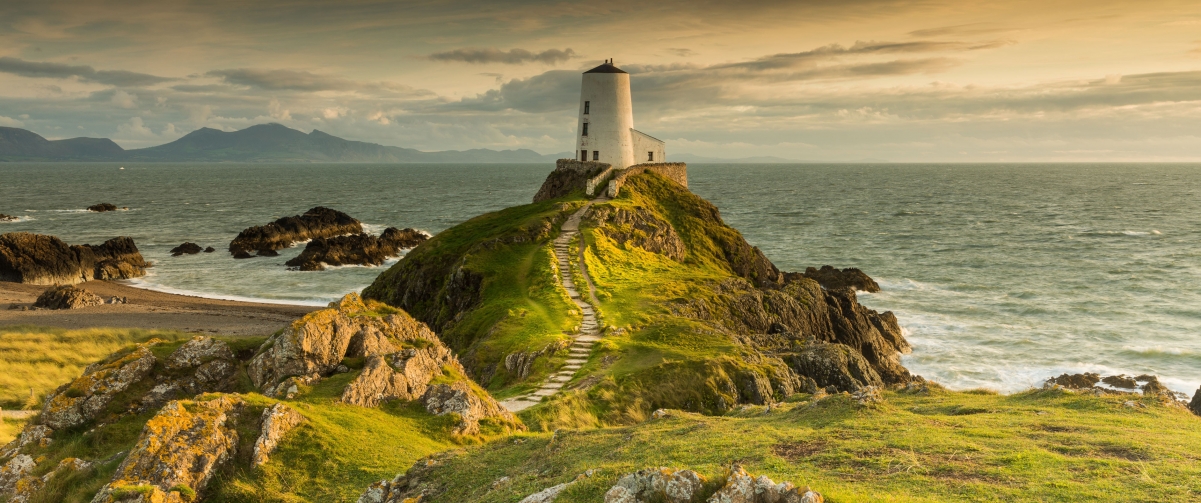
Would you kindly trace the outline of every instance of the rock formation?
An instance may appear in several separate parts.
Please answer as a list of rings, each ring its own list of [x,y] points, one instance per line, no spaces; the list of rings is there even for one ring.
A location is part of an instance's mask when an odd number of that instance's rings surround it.
[[[190,242],[186,242],[170,250],[171,256],[180,256],[186,254],[197,254],[202,252],[202,248],[198,244]]]
[[[821,503],[825,501],[820,494],[805,487],[799,488],[788,482],[776,483],[764,475],[755,477],[747,473],[740,465],[734,464],[727,471],[724,485],[706,497],[705,478],[691,470],[677,470],[670,468],[646,469],[623,476],[604,496],[604,503],[648,503],[653,502],[676,503],[689,503],[702,500],[708,503]]]
[[[210,246],[203,249],[204,253],[212,253],[216,251],[214,247]]]
[[[88,366],[82,376],[59,388],[46,399],[40,422],[54,429],[68,428],[81,425],[93,419],[107,406],[114,396],[147,377],[156,364],[156,359],[149,347],[162,341],[154,340],[136,346],[134,350],[126,354],[118,354],[108,359]]]
[[[465,371],[450,351],[426,325],[399,311],[383,315],[379,311],[395,311],[377,302],[364,303],[358,295],[351,293],[327,309],[310,313],[264,343],[257,356],[251,360],[247,370],[252,382],[270,397],[290,393],[291,380],[299,376],[312,381],[334,373],[346,358],[365,358],[364,368],[343,390],[341,402],[369,408],[389,400],[421,400],[429,412],[437,415],[456,413],[460,421],[453,432],[462,435],[478,434],[478,421],[485,419],[493,419],[516,428],[520,423],[510,412],[502,408],[485,392],[468,384]],[[452,375],[454,382],[431,385],[432,381]]]
[[[585,187],[587,180],[602,173],[606,169],[610,168],[609,164],[600,162],[561,160],[556,165],[556,169],[549,174],[533,199],[534,203],[566,196],[575,191],[580,191]]]
[[[312,239],[363,233],[362,224],[357,220],[342,212],[323,207],[315,207],[300,215],[284,217],[266,225],[251,227],[244,230],[229,244],[229,251],[236,257],[240,255],[249,256],[249,252],[255,251],[262,255],[290,246],[295,243]]]
[[[880,286],[864,272],[856,268],[846,268],[840,270],[828,265],[824,265],[819,269],[812,267],[807,268],[802,276],[815,280],[824,288],[829,290],[848,291],[861,291],[871,293],[880,292]]]
[[[105,304],[104,299],[86,290],[69,285],[50,287],[35,300],[34,307],[56,310],[63,309],[73,309],[101,305]]]
[[[96,212],[100,212],[117,211],[118,207],[110,203],[99,203],[87,207],[88,211]]]
[[[14,222],[19,220],[19,218],[18,217],[0,213],[0,222]]]
[[[309,242],[300,255],[286,262],[291,270],[316,271],[324,270],[326,266],[351,265],[366,265],[375,266],[382,265],[386,259],[398,256],[401,250],[413,248],[428,239],[428,235],[418,230],[407,228],[403,230],[389,227],[379,237],[363,233],[327,238],[316,238]]]
[[[126,279],[143,276],[149,264],[145,261],[131,238],[121,237],[111,239],[100,245],[70,245],[53,236],[17,232],[0,235],[0,281],[7,281],[41,285],[74,284],[90,280]]]
[[[251,461],[251,467],[258,467],[268,462],[270,454],[274,451],[283,436],[304,421],[304,417],[290,407],[282,403],[277,403],[263,411],[261,420],[260,435],[254,443]]]
[[[113,503],[127,500],[128,488],[140,487],[137,501],[148,502],[192,501],[197,493],[203,490],[220,466],[235,455],[239,438],[236,426],[245,403],[239,396],[223,395],[210,400],[190,402],[173,401],[164,406],[145,426],[136,444],[118,468],[111,481],[96,494],[91,503]]]
[[[159,406],[169,400],[190,397],[200,393],[232,390],[235,383],[239,363],[227,343],[205,336],[197,336],[185,343],[169,355],[163,364],[167,372],[162,375],[155,376],[156,385],[141,398],[140,408],[144,410]]]
[[[1195,414],[1201,417],[1201,387],[1199,387],[1192,398],[1192,399],[1188,405],[1189,410]]]

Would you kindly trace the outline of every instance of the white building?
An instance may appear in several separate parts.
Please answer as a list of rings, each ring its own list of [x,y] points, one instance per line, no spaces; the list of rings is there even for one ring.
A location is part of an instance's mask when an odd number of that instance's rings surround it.
[[[632,103],[629,74],[613,65],[610,59],[603,64],[583,73],[579,113],[579,126],[575,150],[577,159],[585,161],[597,161],[609,164],[617,169],[623,169],[635,164],[665,162],[665,142],[633,129]]]

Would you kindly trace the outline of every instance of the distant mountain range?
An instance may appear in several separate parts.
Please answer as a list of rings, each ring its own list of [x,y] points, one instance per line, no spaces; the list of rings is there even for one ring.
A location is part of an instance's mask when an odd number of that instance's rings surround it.
[[[0,161],[151,162],[336,162],[393,163],[543,163],[562,158],[575,158],[572,152],[543,155],[528,149],[506,150],[475,149],[428,152],[343,139],[317,130],[307,134],[277,123],[254,125],[235,132],[226,132],[210,128],[201,128],[169,143],[149,148],[126,150],[108,138],[80,138],[49,140],[33,132],[21,128],[0,127]],[[742,164],[829,162],[871,163],[888,161],[878,159],[865,159],[846,161],[807,161],[768,156],[737,158],[718,158],[684,154],[668,154],[668,161],[702,164],[707,163]]]
[[[48,140],[33,132],[18,128],[0,127],[0,161],[80,161],[167,162],[361,162],[384,163],[540,163],[573,156],[570,152],[545,156],[529,149],[499,151],[486,149],[429,152],[342,139],[317,130],[307,134],[275,123],[252,126],[235,132],[225,132],[210,128],[201,128],[167,144],[141,149],[125,150],[110,139],[82,138]]]

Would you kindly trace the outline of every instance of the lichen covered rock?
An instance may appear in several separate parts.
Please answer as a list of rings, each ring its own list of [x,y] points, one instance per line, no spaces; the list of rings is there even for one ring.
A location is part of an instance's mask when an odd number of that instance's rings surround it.
[[[206,401],[174,401],[167,404],[147,422],[136,444],[119,467],[110,482],[97,493],[92,503],[109,503],[124,501],[131,488],[142,488],[136,495],[146,501],[188,501],[188,495],[200,493],[212,478],[218,468],[235,454],[239,436],[235,428],[239,415],[245,404],[241,398],[233,395],[223,395]]]
[[[28,446],[35,446],[50,441],[49,437],[54,431],[45,425],[28,423],[17,437],[0,449],[0,460],[6,459],[21,452]]]
[[[643,503],[647,502],[690,503],[700,495],[706,481],[705,477],[691,470],[677,470],[662,467],[655,469],[644,469],[624,476],[604,494],[604,503]]]
[[[402,312],[383,315],[373,309],[389,309],[374,301],[370,307],[355,293],[350,293],[329,308],[311,313],[293,323],[281,333],[268,339],[260,349],[260,354],[250,362],[248,372],[255,386],[264,389],[274,386],[288,377],[316,374],[326,376],[333,372],[345,357],[364,357],[397,352],[399,341],[420,340],[437,343],[437,337],[423,324]]]
[[[172,352],[165,360],[166,374],[156,376],[158,384],[141,399],[141,409],[146,410],[156,407],[170,400],[188,397],[207,392],[229,391],[235,386],[238,362],[227,343],[207,336],[196,336]]]
[[[110,402],[114,396],[145,378],[151,373],[156,361],[155,357],[149,347],[160,342],[156,339],[136,346],[133,351],[89,366],[84,370],[84,374],[70,383],[59,388],[47,399],[41,417],[44,424],[55,429],[67,428],[80,425],[95,418]]]
[[[260,436],[256,439],[253,449],[251,463],[252,467],[261,466],[269,461],[269,457],[285,434],[304,421],[304,417],[290,407],[282,403],[278,403],[264,410],[261,421]]]
[[[479,433],[479,421],[485,418],[497,418],[507,424],[519,424],[518,420],[510,411],[499,405],[492,397],[482,390],[478,392],[462,379],[449,384],[437,384],[429,387],[421,398],[428,412],[437,415],[455,414],[461,419],[452,433],[460,435],[474,435]]]
[[[30,475],[36,467],[36,462],[30,455],[21,454],[14,457],[0,467],[0,497],[13,494],[17,487],[19,482],[25,477]]]
[[[796,487],[788,482],[776,483],[766,476],[753,477],[749,474],[739,465],[733,465],[729,470],[724,486],[707,499],[707,503],[822,503],[824,500],[820,494],[811,490],[807,487]]]

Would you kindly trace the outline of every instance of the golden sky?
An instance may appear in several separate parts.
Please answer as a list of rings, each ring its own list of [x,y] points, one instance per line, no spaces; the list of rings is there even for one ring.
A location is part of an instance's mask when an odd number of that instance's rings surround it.
[[[727,158],[770,156],[804,160],[979,161],[1201,161],[1201,2],[1149,1],[902,2],[862,0],[793,2],[611,1],[594,3],[544,2],[106,1],[69,2],[9,0],[0,3],[0,126],[24,127],[49,138],[110,137],[128,149],[166,143],[200,127],[232,130],[275,121],[306,132],[317,129],[345,138],[427,150],[529,148],[546,154],[572,150],[580,72],[609,57],[632,75],[636,128],[667,141],[668,152]]]

